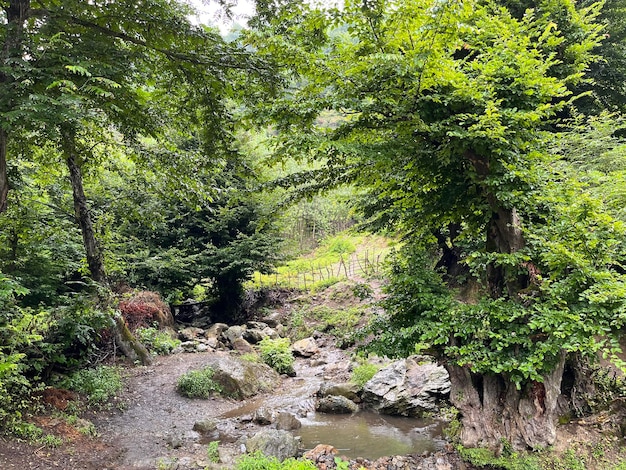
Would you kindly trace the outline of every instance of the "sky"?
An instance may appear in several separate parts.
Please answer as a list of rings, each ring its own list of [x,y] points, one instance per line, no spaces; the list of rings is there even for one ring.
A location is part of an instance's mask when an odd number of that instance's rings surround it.
[[[254,10],[253,1],[249,0],[232,0],[236,4],[232,9],[234,16],[233,20],[229,20],[224,17],[223,13],[216,1],[206,0],[185,0],[189,3],[199,12],[199,16],[193,20],[203,24],[212,24],[218,26],[222,33],[227,33],[236,22],[245,26],[247,17],[251,16]]]

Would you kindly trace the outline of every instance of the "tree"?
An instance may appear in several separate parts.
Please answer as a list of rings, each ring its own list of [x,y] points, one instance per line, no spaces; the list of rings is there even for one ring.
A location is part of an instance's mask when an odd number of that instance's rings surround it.
[[[427,344],[446,366],[452,379],[451,399],[462,414],[464,445],[500,447],[503,438],[517,448],[541,448],[555,442],[556,403],[568,354],[596,351],[604,340],[593,339],[620,328],[625,280],[605,254],[621,260],[623,227],[603,214],[599,205],[581,194],[562,191],[563,176],[551,171],[551,159],[546,150],[546,135],[556,129],[559,117],[573,115],[574,89],[580,84],[600,39],[597,7],[579,8],[569,0],[535,2],[530,10],[518,2],[375,1],[346,3],[342,11],[314,11],[305,15],[282,35],[289,39],[283,56],[261,31],[248,37],[256,46],[279,55],[299,77],[292,90],[266,112],[279,121],[279,153],[299,151],[326,163],[326,167],[309,174],[305,182],[311,189],[350,180],[366,191],[365,209],[378,225],[402,230],[407,239],[410,256],[396,268],[389,306],[391,324],[399,327],[382,340],[409,353],[415,344]],[[348,121],[334,130],[319,129],[314,120],[321,110],[330,108],[344,112]],[[468,287],[456,299],[442,282],[442,276],[452,285]],[[423,250],[435,248],[442,259],[425,258]],[[576,243],[564,230],[575,225]],[[558,258],[568,246],[566,260]],[[306,31],[322,31],[305,37]]]
[[[28,1],[13,2],[5,8],[4,48],[10,56],[5,62],[2,96],[10,96],[1,109],[6,134],[27,131],[43,140],[54,140],[63,153],[73,187],[76,217],[82,231],[89,269],[94,280],[101,283],[106,278],[102,254],[92,230],[93,224],[82,182],[84,167],[94,156],[93,148],[100,140],[110,138],[112,128],[128,144],[141,135],[159,138],[163,127],[183,129],[193,122],[205,154],[223,154],[228,145],[228,113],[223,100],[231,95],[238,70],[264,72],[263,68],[244,51],[224,42],[215,31],[191,25],[185,16],[190,9],[176,2],[152,0],[137,8],[136,2],[108,2],[100,3]],[[152,158],[151,163],[162,167],[178,165],[176,172],[186,170],[184,151],[170,147],[169,158],[177,151],[182,154],[177,161],[165,160],[158,163]],[[6,164],[6,144],[0,156],[0,171]],[[177,91],[175,100],[165,96],[173,88]],[[183,115],[191,103],[194,108]],[[209,167],[207,158],[202,166]],[[137,155],[151,155],[145,151]],[[2,197],[0,207],[6,202]]]

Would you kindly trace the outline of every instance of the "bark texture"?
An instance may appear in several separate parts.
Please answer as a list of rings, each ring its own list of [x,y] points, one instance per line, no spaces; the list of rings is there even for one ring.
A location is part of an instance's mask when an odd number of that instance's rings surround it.
[[[7,171],[7,166],[6,162],[7,150],[8,136],[5,130],[0,129],[0,213],[5,212],[7,208],[9,185]]]
[[[86,196],[84,191],[82,173],[79,165],[74,133],[70,130],[65,130],[63,133],[63,146],[73,192],[74,207],[76,219],[80,227],[88,265],[93,280],[102,284],[106,284],[106,278],[104,266],[103,256],[96,238]]]
[[[556,428],[558,416],[558,402],[565,361],[563,355],[552,372],[544,377],[544,382],[532,382],[518,390],[515,385],[501,375],[482,375],[470,373],[469,368],[451,365],[447,366],[451,382],[450,401],[461,413],[462,428],[460,438],[463,445],[469,447],[487,447],[497,452],[501,450],[503,438],[509,441],[516,450],[531,449],[540,449],[554,444],[556,437]]]
[[[124,320],[121,315],[115,316],[115,344],[124,354],[128,358],[133,361],[138,361],[143,365],[149,365],[153,362],[150,354],[144,345],[139,341],[137,339],[128,328]]]

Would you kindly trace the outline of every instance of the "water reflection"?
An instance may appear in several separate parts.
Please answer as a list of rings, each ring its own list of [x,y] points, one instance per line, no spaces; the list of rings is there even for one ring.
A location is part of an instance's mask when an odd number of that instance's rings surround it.
[[[353,415],[337,415],[312,413],[306,418],[302,419],[302,428],[295,433],[301,437],[303,447],[307,450],[312,448],[319,444],[330,444],[339,450],[340,454],[350,458],[363,457],[369,459],[374,459],[384,456],[414,454],[420,454],[424,452],[432,452],[440,449],[444,446],[441,437],[441,424],[432,420],[386,416],[370,412],[360,412]]]

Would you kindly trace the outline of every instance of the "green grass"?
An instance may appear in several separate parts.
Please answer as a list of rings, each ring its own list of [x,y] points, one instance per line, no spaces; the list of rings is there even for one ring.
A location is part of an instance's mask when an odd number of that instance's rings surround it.
[[[271,285],[316,291],[329,286],[345,278],[355,269],[364,275],[363,270],[371,270],[383,260],[390,250],[390,240],[380,236],[361,234],[354,234],[348,231],[329,238],[323,241],[317,249],[310,253],[288,262],[284,265],[277,268],[275,273],[267,275],[255,274],[247,287],[254,288]],[[350,270],[350,264],[351,256],[359,249],[359,261],[353,260],[353,265]],[[367,256],[368,262],[364,262]]]

